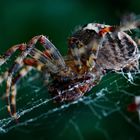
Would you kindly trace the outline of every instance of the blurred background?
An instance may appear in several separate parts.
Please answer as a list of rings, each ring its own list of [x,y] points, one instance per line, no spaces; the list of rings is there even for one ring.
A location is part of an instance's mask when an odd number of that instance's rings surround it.
[[[89,1],[83,0],[43,0],[8,0],[6,1],[2,0],[0,6],[0,19],[1,17],[0,26],[0,35],[1,33],[0,42],[0,51],[3,52],[12,45],[22,42],[27,42],[31,38],[36,35],[43,34],[48,36],[59,49],[61,52],[66,51],[67,39],[71,34],[77,27],[85,24],[91,22],[96,22],[108,24],[119,24],[122,14],[130,13],[135,12],[133,13],[139,14],[140,8],[140,4],[139,0],[108,0],[104,1],[96,0],[87,0]]]
[[[0,3],[0,54],[2,54],[11,46],[18,43],[27,42],[33,37],[40,34],[46,35],[55,45],[64,56],[67,51],[67,40],[70,35],[74,32],[76,28],[87,23],[94,22],[103,23],[111,25],[120,25],[120,17],[125,14],[130,13],[140,14],[140,1],[138,0],[85,0],[5,0],[1,0]],[[82,104],[75,107],[75,105],[62,113],[58,114],[54,114],[51,118],[47,118],[43,121],[43,125],[23,125],[22,130],[20,127],[13,130],[5,134],[0,134],[0,140],[7,139],[34,139],[42,140],[49,139],[63,139],[84,140],[102,139],[115,140],[119,139],[125,140],[125,139],[129,140],[138,139],[140,135],[139,128],[131,128],[130,124],[126,123],[125,125],[125,119],[120,117],[118,114],[115,114],[106,120],[103,121],[102,125],[98,128],[98,124],[94,125],[96,118],[93,122],[91,113],[87,111],[86,107]],[[102,86],[97,87],[94,91],[99,91],[107,86],[104,83],[102,88]],[[129,90],[134,91],[134,90],[139,92],[140,87],[136,89],[133,85]],[[67,117],[75,119],[75,121],[68,119],[71,125],[65,125],[67,122]],[[121,125],[117,124],[122,124],[123,125],[122,129],[127,131],[121,132]],[[57,118],[60,114],[60,121],[57,122]],[[122,84],[127,83],[123,78]],[[81,113],[74,113],[79,111],[80,110],[84,111]],[[118,92],[114,87],[114,94]],[[79,123],[79,127],[75,125]],[[104,132],[106,128],[108,132]],[[31,131],[24,131],[28,129]],[[75,118],[72,117],[73,113]],[[68,115],[64,114],[68,112]],[[0,102],[0,107],[2,106]],[[87,113],[87,115],[82,113]],[[1,120],[0,125],[2,125]],[[118,99],[116,102],[119,100],[119,96]],[[110,124],[110,127],[107,125]]]

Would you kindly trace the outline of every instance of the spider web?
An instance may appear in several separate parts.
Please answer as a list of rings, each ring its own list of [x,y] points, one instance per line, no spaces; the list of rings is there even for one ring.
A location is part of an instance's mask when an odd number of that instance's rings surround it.
[[[47,87],[43,84],[43,80],[40,80],[40,73],[32,72],[21,81],[18,88],[17,105],[18,107],[19,123],[15,123],[13,119],[7,115],[1,115],[6,113],[6,106],[4,105],[0,109],[0,134],[8,134],[14,132],[14,133],[18,132],[18,134],[34,134],[34,138],[44,138],[58,139],[64,138],[71,139],[67,136],[71,135],[76,139],[83,140],[88,138],[86,137],[108,139],[113,139],[116,134],[118,136],[114,139],[137,139],[140,132],[140,128],[139,117],[137,112],[128,112],[127,108],[128,104],[132,103],[135,96],[140,95],[140,73],[131,74],[122,74],[110,73],[106,75],[100,83],[100,84],[93,88],[91,92],[86,94],[87,95],[77,101],[66,104],[61,105],[57,105],[53,103],[54,99],[50,97],[47,91]],[[35,135],[34,132],[39,132]],[[133,76],[133,81],[131,80]]]

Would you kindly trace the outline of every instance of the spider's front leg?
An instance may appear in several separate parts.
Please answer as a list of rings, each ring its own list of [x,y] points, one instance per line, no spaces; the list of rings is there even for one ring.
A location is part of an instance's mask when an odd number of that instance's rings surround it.
[[[6,63],[14,53],[18,50],[22,52],[27,48],[27,45],[23,43],[24,44],[21,44],[15,45],[10,48],[1,56],[0,57],[0,66]],[[10,72],[7,71],[5,72],[4,73],[0,75],[0,84],[2,84],[4,80],[5,81],[8,77],[8,73]]]
[[[5,97],[6,95],[7,105],[8,111],[11,115],[12,116],[11,108],[11,104],[10,99],[11,88],[13,77],[20,69],[21,68],[22,68],[24,64],[23,61],[35,46],[35,45],[41,36],[37,36],[33,38],[28,44],[29,45],[25,45],[23,50],[20,51],[22,51],[21,55],[17,57],[17,58],[14,62],[13,66],[9,69],[8,73],[8,77],[6,83],[6,92]]]
[[[18,50],[22,52],[23,51],[26,49],[26,44],[22,43],[24,44],[21,44],[15,45],[10,48],[1,56],[0,57],[0,66],[1,66],[7,62],[14,53]],[[5,81],[7,79],[8,75],[9,72],[8,71],[4,72],[1,76],[0,74],[0,84],[2,84],[4,80]]]
[[[4,54],[5,55],[0,56],[0,66],[6,63],[6,62],[17,50],[22,51],[24,51],[26,48],[26,44],[17,44],[19,45],[15,45],[8,49]]]
[[[42,68],[42,65],[45,70],[46,68],[46,72],[51,73],[56,73],[60,71],[65,68],[65,63],[62,57],[58,51],[50,41],[44,36],[35,36],[25,47],[25,48],[17,58],[14,62],[13,66],[11,68],[8,73],[7,84],[6,93],[6,97],[8,109],[8,111],[15,119],[16,117],[16,85],[20,79],[28,73],[28,66],[26,69],[24,66],[25,64],[28,65],[35,67],[38,69],[42,70],[41,66]],[[45,51],[43,51],[43,52],[35,48],[36,46],[34,45],[38,42],[37,41],[44,47]],[[30,59],[26,59],[28,55],[32,58]],[[20,70],[23,66],[23,68],[20,72]],[[17,76],[17,77],[14,76],[18,75]]]

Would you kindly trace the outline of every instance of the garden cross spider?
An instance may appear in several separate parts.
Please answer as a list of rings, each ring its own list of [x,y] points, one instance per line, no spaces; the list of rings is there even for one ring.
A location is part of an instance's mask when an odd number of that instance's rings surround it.
[[[5,99],[6,97],[8,111],[12,117],[17,118],[16,111],[16,87],[19,80],[23,77],[33,68],[37,70],[42,72],[47,81],[49,81],[47,85],[48,86],[48,90],[53,97],[55,97],[55,101],[59,103],[62,102],[67,102],[76,100],[83,96],[87,92],[91,90],[91,88],[98,84],[103,76],[107,73],[108,70],[115,71],[126,70],[128,71],[133,70],[137,70],[138,68],[139,51],[136,43],[125,31],[136,28],[140,25],[138,20],[134,20],[118,26],[111,26],[103,24],[90,23],[82,27],[71,36],[68,40],[68,54],[63,58],[54,45],[49,41],[47,37],[40,35],[34,37],[26,44],[22,44],[16,45],[7,50],[5,54],[0,57],[0,66],[6,63],[6,61],[18,50],[22,52],[15,60],[11,68],[3,74],[0,78],[0,84],[6,79],[6,88]],[[40,43],[43,49],[43,51],[36,47],[38,45],[35,43]],[[49,80],[51,77],[51,83]]]

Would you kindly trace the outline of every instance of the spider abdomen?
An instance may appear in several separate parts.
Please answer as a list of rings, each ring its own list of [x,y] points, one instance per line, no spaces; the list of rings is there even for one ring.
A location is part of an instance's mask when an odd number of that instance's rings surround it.
[[[98,57],[96,61],[97,64],[104,69],[116,70],[120,70],[124,68],[129,66],[130,65],[137,65],[137,63],[139,55],[137,44],[134,41],[129,35],[123,32],[119,32],[117,33],[107,33],[104,37],[103,43],[101,48],[100,48],[98,53]]]

